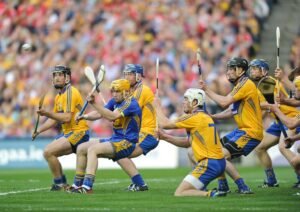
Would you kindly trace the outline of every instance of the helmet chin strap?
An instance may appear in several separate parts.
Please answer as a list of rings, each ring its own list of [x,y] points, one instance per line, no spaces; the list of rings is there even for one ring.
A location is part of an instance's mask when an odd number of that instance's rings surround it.
[[[229,82],[233,84],[234,84],[244,75],[245,71],[243,71],[238,74],[237,71],[238,73],[237,67],[235,67],[236,70],[235,71],[238,77],[234,80],[232,79],[228,79]]]

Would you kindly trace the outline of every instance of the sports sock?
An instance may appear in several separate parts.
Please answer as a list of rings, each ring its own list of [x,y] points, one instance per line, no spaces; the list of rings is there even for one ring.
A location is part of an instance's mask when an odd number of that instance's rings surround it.
[[[63,173],[62,178],[62,182],[63,184],[67,184],[67,179],[65,175]]]
[[[59,185],[59,186],[63,185],[63,181],[62,177],[58,177],[60,178],[54,178],[53,180],[54,184]]]
[[[131,178],[133,184],[135,184],[141,186],[145,185],[145,183],[141,175],[139,174],[136,175]]]
[[[297,174],[298,183],[300,183],[300,175]]]
[[[218,179],[218,190],[223,191],[228,191],[229,189],[229,187],[227,179],[225,177],[221,177],[219,178]]]
[[[86,174],[84,178],[82,187],[83,187],[89,190],[92,189],[95,178],[95,175],[87,174]]]
[[[74,186],[78,187],[82,186],[84,178],[84,174],[76,174],[74,178],[73,185],[76,185]]]
[[[267,178],[267,183],[272,184],[276,184],[277,182],[277,181],[273,168],[268,168],[270,169],[265,169],[265,171]]]
[[[235,180],[235,182],[237,185],[239,190],[243,190],[248,189],[248,187],[244,182],[243,178],[237,178],[239,179]]]

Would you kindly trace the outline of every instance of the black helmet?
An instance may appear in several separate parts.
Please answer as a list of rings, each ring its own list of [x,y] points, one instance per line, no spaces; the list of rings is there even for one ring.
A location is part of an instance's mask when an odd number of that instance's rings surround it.
[[[61,65],[57,65],[53,68],[52,73],[54,73],[61,72],[67,75],[71,76],[71,69],[69,67]]]
[[[227,62],[227,68],[232,67],[230,68],[238,67],[242,68],[245,71],[249,70],[248,69],[248,63],[246,59],[239,57],[235,57],[231,59]]]

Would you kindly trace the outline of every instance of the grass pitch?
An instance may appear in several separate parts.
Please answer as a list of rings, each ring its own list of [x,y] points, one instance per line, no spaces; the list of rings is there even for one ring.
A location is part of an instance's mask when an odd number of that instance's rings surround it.
[[[240,167],[239,170],[246,182],[252,189],[256,193],[252,195],[240,195],[234,192],[236,188],[235,184],[230,180],[229,181],[232,193],[223,198],[177,197],[173,196],[174,191],[184,177],[190,170],[189,168],[171,169],[146,169],[140,171],[150,188],[150,190],[145,192],[127,192],[123,190],[130,184],[130,180],[124,172],[120,170],[99,170],[97,176],[94,188],[94,195],[69,194],[64,192],[49,192],[49,186],[51,183],[51,178],[49,170],[45,169],[39,170],[0,170],[0,211],[79,211],[150,211],[173,211],[252,211],[300,211],[300,196],[293,196],[299,190],[290,188],[296,180],[295,175],[291,168],[284,168],[280,167],[275,169],[280,184],[280,188],[272,188],[264,189],[256,188],[262,183],[264,176],[263,170],[257,167],[245,168]],[[69,182],[72,182],[74,171],[66,171]],[[217,182],[215,181],[208,186],[209,190],[217,186]]]

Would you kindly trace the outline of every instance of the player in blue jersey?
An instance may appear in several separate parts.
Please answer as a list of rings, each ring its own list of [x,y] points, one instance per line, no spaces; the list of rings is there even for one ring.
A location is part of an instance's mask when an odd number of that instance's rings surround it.
[[[87,98],[88,102],[93,106],[97,113],[98,118],[105,118],[113,122],[113,135],[109,138],[103,139],[96,141],[91,141],[86,145],[81,145],[77,152],[77,160],[76,175],[74,181],[72,192],[77,193],[92,193],[92,189],[98,165],[98,157],[113,159],[112,160],[116,161],[123,158],[130,157],[137,157],[136,148],[136,144],[139,139],[139,132],[140,130],[142,113],[138,103],[135,98],[134,98],[129,95],[130,85],[129,81],[124,79],[120,79],[112,82],[111,85],[111,90],[113,98],[104,106],[104,102],[100,101],[96,104],[94,94],[90,94]]]

